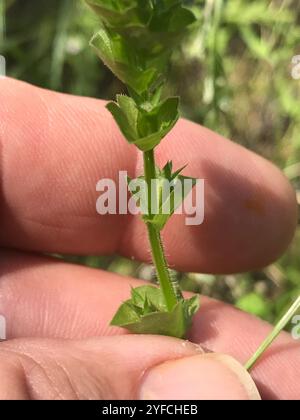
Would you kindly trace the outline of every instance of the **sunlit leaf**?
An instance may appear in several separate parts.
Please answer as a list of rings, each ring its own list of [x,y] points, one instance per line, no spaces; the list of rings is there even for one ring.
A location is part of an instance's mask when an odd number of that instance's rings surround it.
[[[107,105],[108,110],[111,112],[124,136],[125,136],[129,143],[135,144],[140,150],[145,151],[151,150],[160,143],[160,142],[169,132],[175,125],[179,118],[179,114],[178,110],[179,102],[179,98],[169,98],[163,102],[153,107],[150,103],[148,109],[142,106],[138,106],[134,100],[124,95],[119,95],[117,98],[117,102],[112,102]]]
[[[142,53],[135,50],[134,46],[129,44],[128,40],[116,33],[103,27],[91,40],[91,45],[102,60],[119,79],[124,83],[128,85],[138,93],[140,93],[149,90],[156,77],[158,77],[157,70],[147,66]]]
[[[197,180],[193,178],[180,175],[180,174],[185,167],[181,168],[173,173],[172,170],[172,162],[168,162],[162,170],[157,170],[157,180],[158,184],[157,195],[157,204],[156,212],[153,214],[144,216],[144,219],[149,223],[153,224],[159,231],[162,230],[168,221],[175,212],[182,204],[193,188],[196,184]],[[152,210],[153,208],[153,202],[152,204]]]
[[[142,286],[131,291],[131,298],[122,304],[112,321],[111,325],[122,327],[127,329],[135,333],[164,335],[173,337],[184,338],[192,323],[192,319],[194,315],[198,310],[200,306],[199,297],[195,296],[186,300],[180,300],[174,307],[171,312],[168,313],[161,290],[152,286]]]

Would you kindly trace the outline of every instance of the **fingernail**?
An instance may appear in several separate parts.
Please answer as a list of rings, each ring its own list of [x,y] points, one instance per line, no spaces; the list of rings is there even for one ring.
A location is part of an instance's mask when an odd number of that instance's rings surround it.
[[[153,368],[145,374],[140,391],[140,399],[143,400],[250,400],[261,400],[260,395],[251,377],[245,369],[234,359],[226,355],[212,353],[210,354],[204,354],[166,362]]]

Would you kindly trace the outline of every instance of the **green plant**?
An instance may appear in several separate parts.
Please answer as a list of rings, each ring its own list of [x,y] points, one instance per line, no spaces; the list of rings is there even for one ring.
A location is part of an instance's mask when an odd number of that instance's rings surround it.
[[[187,301],[183,298],[178,282],[171,278],[167,265],[160,234],[165,225],[183,199],[174,201],[174,188],[166,199],[171,204],[169,213],[153,213],[152,207],[153,193],[158,200],[160,210],[163,206],[161,187],[164,181],[177,181],[183,179],[180,169],[173,174],[171,161],[162,169],[156,167],[154,150],[175,125],[179,117],[178,107],[180,100],[176,97],[162,98],[163,87],[166,81],[166,71],[172,52],[190,25],[194,23],[195,17],[192,12],[185,8],[180,0],[85,0],[100,18],[101,30],[91,39],[91,44],[98,55],[107,66],[127,87],[130,96],[118,95],[116,102],[110,102],[107,106],[127,141],[136,146],[144,155],[144,173],[138,180],[143,181],[140,193],[131,190],[133,196],[137,195],[137,200],[146,202],[146,211],[143,217],[147,228],[154,263],[160,285],[159,289],[149,286],[132,289],[131,298],[121,305],[111,324],[124,327],[136,333],[164,334],[179,337],[184,337],[199,306],[199,298],[195,296]],[[213,17],[210,47],[214,53],[211,63],[212,80],[209,85],[212,94],[216,95],[218,90],[217,81],[220,75],[218,62],[219,34],[224,11],[228,11],[227,18],[234,26],[234,10],[225,9],[225,3],[221,0],[217,0],[212,11]],[[246,365],[246,369],[251,369],[258,359],[283,329],[300,306],[299,297]],[[244,39],[256,53],[262,54],[263,50],[257,44],[248,26],[243,33]],[[213,104],[213,122],[219,113],[218,104],[214,99]],[[252,22],[253,14],[257,9],[252,8],[248,18],[247,25]],[[190,178],[192,187],[196,181]],[[283,22],[289,18],[285,16]]]
[[[163,88],[165,83],[167,66],[172,52],[188,28],[195,20],[194,14],[182,5],[182,1],[173,0],[85,0],[100,18],[100,29],[91,40],[91,44],[98,55],[107,66],[127,87],[130,96],[118,95],[116,102],[110,102],[107,106],[127,141],[136,146],[144,155],[144,174],[136,180],[140,182],[141,188],[139,192],[130,190],[137,201],[146,203],[143,218],[147,227],[153,260],[157,272],[160,288],[149,286],[132,289],[131,298],[121,306],[113,319],[112,324],[124,327],[134,332],[170,335],[178,337],[184,337],[199,306],[199,297],[184,300],[177,280],[171,278],[167,265],[161,238],[161,231],[176,209],[182,202],[189,191],[184,191],[179,198],[175,196],[176,183],[190,179],[190,190],[196,182],[191,178],[183,177],[180,170],[173,172],[172,162],[168,162],[162,169],[156,167],[154,149],[172,129],[179,119],[179,98],[175,97],[163,98]],[[171,187],[166,198],[162,193],[162,186],[167,181]],[[154,196],[157,201],[157,211],[153,211]],[[169,211],[165,211],[167,203]]]

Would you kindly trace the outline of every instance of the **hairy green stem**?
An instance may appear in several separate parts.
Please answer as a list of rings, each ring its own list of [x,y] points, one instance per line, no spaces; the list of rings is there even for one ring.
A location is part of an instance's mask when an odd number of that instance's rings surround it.
[[[148,190],[148,198],[147,202],[148,208],[148,215],[151,215],[152,210],[151,209],[152,189],[152,180],[156,179],[156,174],[155,161],[154,150],[151,150],[147,152],[144,152],[143,156],[144,158],[144,169],[145,179],[147,184]]]
[[[167,309],[171,311],[177,303],[181,297],[177,292],[179,289],[177,284],[171,280],[165,257],[162,243],[160,233],[151,223],[147,223],[148,234],[154,263],[162,292],[164,296]],[[148,212],[150,216],[151,214],[152,180],[156,179],[156,174],[154,152],[153,150],[144,153],[144,166],[145,178],[148,189]]]
[[[166,305],[168,311],[172,311],[172,310],[178,301],[174,290],[172,284],[167,267],[163,249],[160,234],[150,223],[147,223],[147,227],[148,231],[149,239],[151,246],[153,261],[155,265],[160,286],[164,296]]]
[[[300,306],[300,295],[295,302],[282,318],[277,324],[269,335],[264,341],[258,349],[246,364],[245,367],[247,370],[251,370],[258,360],[267,349],[274,341],[278,336],[283,329],[285,328],[299,308]]]

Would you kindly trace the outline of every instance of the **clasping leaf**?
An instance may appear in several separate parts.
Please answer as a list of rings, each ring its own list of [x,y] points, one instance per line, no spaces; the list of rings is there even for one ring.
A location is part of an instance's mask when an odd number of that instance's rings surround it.
[[[141,176],[136,179],[132,180],[128,178],[128,188],[134,198],[142,213],[144,221],[151,224],[160,232],[165,226],[167,222],[175,212],[182,204],[188,195],[196,184],[197,180],[194,178],[180,175],[182,171],[185,167],[173,172],[172,169],[172,162],[168,162],[162,170],[156,167],[156,177],[151,184],[152,191],[150,207],[148,201],[148,187],[144,176]]]
[[[200,307],[199,296],[195,296],[186,300],[180,300],[174,307],[171,312],[168,313],[161,290],[153,286],[142,286],[131,290],[131,298],[123,303],[111,322],[111,325],[125,328],[134,333],[163,335],[181,338],[185,338],[187,332],[191,326],[193,317]]]
[[[131,45],[129,41],[119,34],[118,34],[110,29],[102,27],[100,31],[95,34],[90,43],[98,55],[111,71],[124,83],[131,87],[135,92],[140,93],[147,91],[158,77],[158,73],[157,69],[149,67],[142,53],[136,51],[134,45]]]
[[[158,174],[158,182],[156,210],[153,215],[144,216],[145,221],[152,224],[160,231],[162,230],[168,221],[175,212],[182,204],[193,188],[196,184],[197,180],[194,178],[180,175],[180,174],[184,168],[182,168],[173,173],[172,170],[172,162],[168,162],[162,170],[157,170]]]
[[[156,147],[175,125],[179,118],[178,106],[179,102],[179,98],[169,98],[156,106],[148,108],[142,105],[138,105],[133,99],[124,95],[117,95],[117,102],[112,102],[107,105],[108,110],[111,112],[119,127],[128,142],[136,145],[143,152],[151,150]]]

